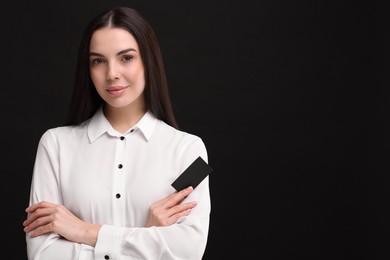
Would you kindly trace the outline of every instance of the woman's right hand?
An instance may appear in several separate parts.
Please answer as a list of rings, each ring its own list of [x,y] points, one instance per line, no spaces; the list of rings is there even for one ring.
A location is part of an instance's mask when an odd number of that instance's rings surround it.
[[[182,201],[193,191],[193,187],[189,187],[177,192],[177,191],[158,201],[151,205],[149,209],[149,215],[147,220],[146,227],[159,226],[168,226],[176,223],[178,219],[191,213],[191,209],[195,207],[198,204],[194,201],[181,204]]]

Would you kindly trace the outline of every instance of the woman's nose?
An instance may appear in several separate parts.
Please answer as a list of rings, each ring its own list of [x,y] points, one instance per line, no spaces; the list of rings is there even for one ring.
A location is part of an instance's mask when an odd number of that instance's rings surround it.
[[[117,67],[116,68],[115,64],[109,64],[107,68],[107,73],[106,78],[108,81],[112,80],[119,79],[119,76],[120,74]]]

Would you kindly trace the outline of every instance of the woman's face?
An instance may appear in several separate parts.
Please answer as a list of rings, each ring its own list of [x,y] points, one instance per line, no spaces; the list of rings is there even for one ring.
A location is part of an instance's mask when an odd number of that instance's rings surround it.
[[[134,37],[126,30],[118,28],[110,28],[106,27],[98,30],[93,33],[90,43],[89,63],[90,65],[90,75],[97,91],[103,100],[110,106],[118,108],[125,107],[129,107],[141,109],[144,107],[144,98],[143,93],[145,86],[144,66],[138,45]]]

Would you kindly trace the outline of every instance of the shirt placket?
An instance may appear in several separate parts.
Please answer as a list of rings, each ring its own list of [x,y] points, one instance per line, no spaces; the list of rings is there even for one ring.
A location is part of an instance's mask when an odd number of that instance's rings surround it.
[[[113,192],[112,196],[113,202],[113,213],[114,223],[119,225],[125,223],[124,216],[126,215],[124,211],[125,211],[125,206],[126,192],[125,188],[126,178],[126,167],[127,167],[125,159],[127,156],[127,148],[126,150],[127,142],[127,136],[121,136],[117,138],[115,162],[113,173]]]

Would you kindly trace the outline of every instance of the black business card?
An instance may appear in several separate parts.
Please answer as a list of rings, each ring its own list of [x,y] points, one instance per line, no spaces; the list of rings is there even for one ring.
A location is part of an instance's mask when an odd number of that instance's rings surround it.
[[[179,191],[190,186],[191,186],[195,189],[201,181],[213,171],[213,169],[199,156],[191,165],[186,168],[183,172],[171,185],[178,191]]]

